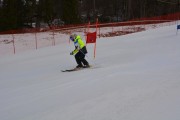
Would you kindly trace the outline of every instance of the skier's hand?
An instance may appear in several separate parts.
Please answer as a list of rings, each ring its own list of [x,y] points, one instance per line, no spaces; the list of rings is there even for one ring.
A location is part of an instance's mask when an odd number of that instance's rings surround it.
[[[71,52],[70,55],[73,55],[73,52]]]

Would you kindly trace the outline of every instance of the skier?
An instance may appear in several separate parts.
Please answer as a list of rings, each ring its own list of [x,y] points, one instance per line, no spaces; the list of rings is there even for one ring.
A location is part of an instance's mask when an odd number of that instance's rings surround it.
[[[70,53],[70,55],[74,55],[76,61],[78,65],[77,64],[76,68],[86,68],[90,67],[90,66],[86,59],[85,58],[86,53],[87,55],[87,50],[85,44],[79,35],[73,34],[75,35],[70,35],[70,40],[74,42],[75,50]]]

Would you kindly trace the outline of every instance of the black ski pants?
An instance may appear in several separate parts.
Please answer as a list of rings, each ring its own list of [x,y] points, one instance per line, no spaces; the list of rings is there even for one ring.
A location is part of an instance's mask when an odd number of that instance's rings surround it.
[[[82,66],[82,62],[83,64],[84,65],[88,65],[89,64],[85,58],[85,54],[83,54],[80,50],[75,56],[76,61],[78,65]]]

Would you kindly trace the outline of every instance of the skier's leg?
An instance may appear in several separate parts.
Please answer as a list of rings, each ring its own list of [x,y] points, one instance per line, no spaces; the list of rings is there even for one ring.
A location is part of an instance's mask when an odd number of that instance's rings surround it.
[[[80,54],[80,59],[82,63],[86,66],[89,66],[89,64],[85,58],[85,54],[81,53]]]
[[[77,67],[83,67],[82,63],[81,62],[81,55],[79,51],[75,56],[75,59],[78,65]]]
[[[87,66],[88,65],[89,65],[88,61],[84,58],[83,60],[82,58],[82,63]]]

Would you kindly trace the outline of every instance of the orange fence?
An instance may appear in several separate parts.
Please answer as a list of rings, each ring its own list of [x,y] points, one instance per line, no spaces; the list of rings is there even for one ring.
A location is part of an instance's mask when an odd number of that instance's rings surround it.
[[[130,21],[122,22],[106,23],[98,23],[99,27],[105,27],[122,26],[138,25],[145,24],[155,24],[164,22],[168,22],[176,20],[180,20],[180,11],[179,13],[175,13],[166,15],[153,17],[147,18],[140,18],[134,19]],[[56,26],[51,26],[48,28],[30,28],[29,30],[29,28],[13,30],[6,31],[0,32],[0,34],[10,34],[27,33],[44,32],[44,31],[55,30],[61,31],[66,30],[80,28],[86,28],[88,24],[75,24],[73,25]],[[91,24],[90,27],[96,27],[96,24]]]
[[[12,54],[12,48],[15,55],[16,52],[22,51],[27,48],[32,49],[36,49],[40,48],[44,46],[50,46],[50,45],[54,46],[61,43],[61,35],[57,34],[61,32],[61,33],[70,34],[76,31],[81,29],[81,33],[85,33],[81,35],[85,37],[86,38],[86,33],[97,31],[97,35],[100,37],[106,37],[117,36],[141,31],[146,30],[146,26],[147,24],[151,24],[151,25],[147,27],[156,27],[156,24],[159,23],[169,22],[180,19],[180,13],[176,13],[174,14],[166,15],[158,17],[148,18],[134,19],[130,21],[125,22],[107,23],[89,24],[91,23],[85,24],[70,25],[60,26],[52,26],[49,28],[42,28],[24,29],[12,30],[1,32],[0,31],[0,35],[4,34],[8,34],[7,35],[0,38],[0,47],[2,46],[0,53],[0,55],[8,52]],[[104,32],[106,28],[107,27],[111,27],[112,29],[113,30],[109,31]],[[42,32],[41,34],[43,34],[43,38],[39,38],[42,37],[37,33],[39,33]],[[21,33],[30,33],[28,34],[19,34]],[[96,26],[98,26],[98,31],[96,27]],[[48,31],[49,32],[44,32],[44,31]],[[2,45],[2,44],[6,44],[7,45]],[[46,45],[43,43],[47,43]],[[88,29],[90,28],[91,30]]]
[[[180,18],[180,12],[176,13],[174,13],[166,15],[158,16],[147,18],[143,18],[133,19],[136,20],[179,20]]]

